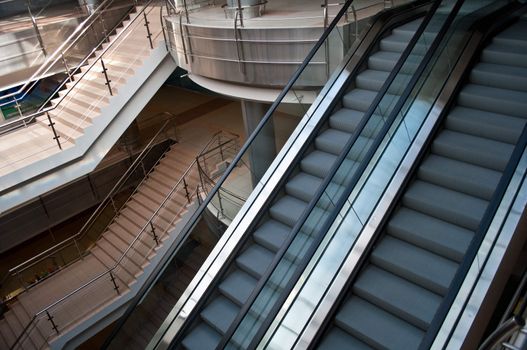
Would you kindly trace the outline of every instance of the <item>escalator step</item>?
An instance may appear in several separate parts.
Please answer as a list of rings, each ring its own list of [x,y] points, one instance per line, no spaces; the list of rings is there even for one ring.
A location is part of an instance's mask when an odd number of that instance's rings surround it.
[[[450,130],[464,133],[483,138],[488,138],[493,140],[512,144],[516,143],[526,122],[526,119],[506,115],[457,106],[449,113],[446,119],[445,127]]]
[[[356,110],[345,108],[341,108],[330,116],[329,125],[333,128],[339,129],[353,134],[365,113]]]
[[[431,154],[421,164],[418,171],[418,178],[428,182],[486,200],[490,200],[501,177],[501,173],[497,171],[463,162]]]
[[[527,48],[518,47],[507,45],[500,43],[492,43],[483,50],[481,58],[481,62],[493,63],[498,64],[515,66],[527,68]]]
[[[285,195],[272,205],[273,206],[269,209],[270,215],[273,219],[277,220],[289,226],[293,227],[297,221],[298,221],[307,205],[307,203],[301,200],[291,196]]]
[[[222,334],[225,334],[237,315],[240,310],[238,306],[228,299],[222,296],[219,296],[212,301],[200,314],[203,319],[212,327],[218,332]]]
[[[409,324],[387,312],[378,308],[362,299],[357,297],[351,297],[343,306],[336,316],[336,321],[337,325],[360,340],[375,348],[398,350],[416,349],[418,346],[423,336],[423,332],[419,329]],[[377,331],[382,329],[382,332]]]
[[[253,236],[255,241],[270,250],[274,251],[274,252],[278,251],[287,237],[291,230],[291,227],[285,225],[275,220],[269,219],[264,222],[254,233]]]
[[[459,262],[461,261],[472,238],[474,233],[471,231],[410,209],[405,207],[401,207],[390,220],[387,227],[387,232],[391,235],[407,242],[428,250],[447,258]]]
[[[312,175],[316,176],[320,178],[324,178],[328,174],[337,158],[337,156],[320,151],[315,150],[304,157],[301,161],[301,169],[306,172]]]
[[[313,176],[303,172],[300,172],[286,183],[286,193],[287,193],[308,203],[313,197],[317,191],[322,182],[321,178]]]
[[[401,53],[397,52],[379,51],[369,56],[368,61],[368,67],[371,69],[384,71],[388,72],[392,71],[401,55]],[[416,64],[415,68],[418,66]]]
[[[316,137],[315,143],[315,147],[320,150],[329,153],[333,154],[338,156],[341,152],[347,143],[351,136],[351,134],[337,129],[327,129]]]
[[[220,292],[239,305],[243,305],[256,285],[257,280],[249,274],[243,271],[239,270],[235,270],[228,275],[221,283],[219,287]]]
[[[470,135],[447,130],[443,130],[433,141],[432,148],[433,153],[461,161],[485,167],[499,171],[503,171],[513,150],[513,146],[509,144],[504,143]]]
[[[372,103],[378,92],[375,91],[360,89],[357,88],[352,90],[342,97],[343,106],[347,108],[357,110],[362,112],[366,112]]]
[[[332,327],[326,336],[322,341],[317,347],[317,349],[326,350],[344,349],[357,350],[369,350],[373,349],[373,348],[355,338],[350,334],[342,330],[338,327]]]
[[[206,350],[215,349],[221,340],[221,335],[205,323],[201,323],[196,327],[183,339],[182,344],[185,349],[194,350]]]
[[[442,298],[438,295],[407,281],[404,279],[371,265],[369,265],[362,273],[354,285],[353,290],[355,294],[373,304],[401,318],[415,326],[425,330],[429,327],[435,313],[440,304]]]
[[[413,209],[440,219],[466,228],[475,231],[478,227],[480,221],[488,205],[487,201],[422,181],[417,180],[412,183],[403,196],[403,204]]]
[[[253,244],[242,253],[236,260],[237,265],[245,271],[252,275],[253,277],[258,278],[262,276],[273,259],[274,255],[271,251],[257,244]]]
[[[501,113],[518,117],[527,118],[527,92],[503,89],[481,85],[471,84],[466,84],[460,92],[458,99],[458,104],[462,106],[483,110],[496,113]]]
[[[457,270],[458,264],[452,261],[410,244],[390,236],[385,236],[372,253],[371,260],[374,264],[386,270],[410,281],[439,295],[445,295],[454,275]]]
[[[402,53],[408,45],[411,38],[406,35],[394,32],[390,35],[382,39],[380,43],[380,49],[384,51],[398,52]]]
[[[356,79],[356,85],[358,88],[375,91],[379,91],[382,87],[388,77],[390,73],[386,71],[367,69],[359,74]]]
[[[487,63],[478,63],[472,70],[470,76],[470,80],[472,83],[499,88],[512,90],[527,91],[527,68]]]

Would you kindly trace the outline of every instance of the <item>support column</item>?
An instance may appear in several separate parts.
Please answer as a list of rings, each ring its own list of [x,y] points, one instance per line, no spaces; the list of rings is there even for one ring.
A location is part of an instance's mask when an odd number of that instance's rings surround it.
[[[276,156],[276,150],[274,126],[274,122],[272,118],[260,132],[249,148],[249,164],[252,175],[252,184],[254,188]],[[241,102],[245,131],[248,138],[253,132],[267,111],[270,105],[263,103],[242,100]]]

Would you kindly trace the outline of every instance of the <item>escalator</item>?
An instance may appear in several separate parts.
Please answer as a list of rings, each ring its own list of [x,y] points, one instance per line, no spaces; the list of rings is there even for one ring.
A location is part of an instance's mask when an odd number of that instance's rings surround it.
[[[358,176],[365,171],[383,137],[391,135],[389,129],[398,115],[405,100],[411,96],[412,88],[417,85],[435,51],[442,44],[444,49],[443,37],[458,39],[448,30],[452,24],[483,15],[478,12],[491,2],[436,1],[420,25],[415,14],[406,17],[405,21],[383,28],[390,31],[362,51],[363,62],[357,62],[355,68],[346,67],[351,72],[347,83],[336,87],[340,93],[327,110],[326,116],[312,134],[305,147],[294,157],[289,168],[265,203],[229,255],[214,252],[201,272],[184,294],[150,345],[177,348],[252,348],[256,346],[292,288],[299,275],[324,237],[327,230],[320,229],[319,223],[326,222],[346,202],[342,195],[358,183]],[[431,173],[445,165],[451,166],[451,158],[437,164],[431,164]],[[429,279],[430,286],[441,290],[441,280]],[[382,65],[378,64],[387,56],[402,57]],[[370,323],[372,330],[378,333],[377,325],[383,325],[378,319]],[[360,313],[356,323],[363,327],[366,323]],[[379,291],[390,293],[390,285],[386,284]],[[404,124],[407,133],[412,132],[413,125]],[[379,346],[389,347],[396,346],[388,341]],[[403,342],[408,336],[402,331],[399,335]],[[431,263],[431,267],[441,270],[442,265]],[[441,204],[440,197],[429,205]],[[414,334],[408,332],[409,345]],[[388,245],[387,254],[395,253]],[[377,286],[374,275],[371,284]],[[290,347],[283,341],[280,346]],[[417,203],[417,208],[425,203]]]
[[[443,319],[444,302],[456,289],[455,277],[467,259],[472,260],[469,247],[474,244],[499,185],[502,181],[516,146],[525,147],[524,131],[527,115],[527,17],[523,14],[517,21],[496,35],[482,51],[478,61],[474,63],[442,123],[419,164],[374,243],[370,242],[371,250],[356,275],[349,281],[349,285],[316,347],[323,349],[337,348],[372,349],[386,348],[395,349],[428,348],[432,331]]]
[[[342,106],[329,116],[327,123],[320,128],[311,145],[307,146],[307,150],[299,159],[296,168],[290,171],[291,176],[276,190],[278,194],[268,206],[266,210],[261,210],[259,222],[245,235],[244,239],[231,263],[225,267],[222,276],[209,292],[209,295],[182,339],[181,346],[187,349],[209,349],[216,348],[227,334],[250,296],[265,277],[265,273],[293,231],[296,224],[300,221],[305,210],[340,154],[383,85],[423,19],[419,18],[398,26],[390,31],[379,41],[378,48],[371,50],[365,61],[365,67],[354,79],[350,79],[349,88],[337,104]],[[362,154],[356,154],[345,160],[351,170],[361,161]],[[304,242],[314,239],[309,233],[303,231],[298,233]],[[359,142],[371,145],[372,139],[364,136]],[[322,216],[327,214],[321,211]]]

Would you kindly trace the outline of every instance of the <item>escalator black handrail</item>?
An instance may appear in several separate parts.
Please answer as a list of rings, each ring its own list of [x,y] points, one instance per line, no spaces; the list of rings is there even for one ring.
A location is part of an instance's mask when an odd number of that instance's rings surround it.
[[[151,284],[155,282],[179,249],[179,248],[188,237],[197,220],[203,213],[216,194],[221,188],[227,178],[241,161],[243,156],[249,149],[256,138],[272,117],[288,93],[293,89],[294,85],[331,33],[338,23],[344,16],[347,8],[352,4],[354,0],[346,0],[342,7],[316,43],[309,52],[306,57],[277,97],[244,144],[215,185],[182,229],[177,243],[170,254],[165,255],[165,256],[156,267],[143,286],[131,301],[127,309],[102,346],[102,349],[106,349],[110,345],[111,341],[117,334],[119,330],[130,316],[133,311],[145,295],[150,289]]]
[[[503,173],[496,189],[489,203],[478,228],[450,285],[449,289],[433,319],[419,348],[421,350],[428,349],[434,340],[453,302],[456,297],[477,254],[480,247],[501,203],[502,199],[515,172],[522,155],[527,146],[527,125],[525,125]],[[488,22],[481,25],[479,30],[484,32],[482,42],[491,35],[504,28],[505,24],[512,20],[510,17],[496,24],[496,17],[489,18],[494,25],[489,28]],[[451,337],[455,327],[451,327],[448,338]],[[455,324],[459,321],[462,313],[458,313]],[[523,5],[522,13],[527,9],[527,5]],[[481,269],[477,275],[481,275],[483,269]],[[465,307],[469,299],[468,298],[464,302]],[[484,266],[489,256],[481,265]],[[475,287],[476,286],[472,286],[470,295]]]
[[[406,48],[369,108],[365,113],[357,127],[314,196],[311,200],[298,221],[260,280],[237,316],[235,320],[223,337],[218,348],[224,347],[232,336],[245,316],[249,311],[254,301],[277,266],[282,259],[307,219],[325,192],[342,163],[364,129],[401,69],[439,6],[443,0],[435,0],[431,8]],[[378,147],[402,108],[406,99],[410,94],[418,79],[432,57],[435,50],[439,45],[442,38],[449,28],[464,0],[458,0],[453,10],[449,15],[417,70],[413,76],[381,131],[370,147],[363,160],[352,177],[350,184],[326,221],[315,237],[304,257],[266,318],[251,342],[249,348],[255,347],[292,289],[300,275],[309,262],[312,256],[332,223],[351,192],[360,179],[363,172],[369,163]]]

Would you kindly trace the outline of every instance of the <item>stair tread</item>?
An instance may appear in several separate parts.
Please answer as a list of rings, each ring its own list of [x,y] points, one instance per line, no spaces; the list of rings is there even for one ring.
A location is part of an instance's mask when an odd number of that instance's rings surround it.
[[[512,145],[501,142],[461,133],[448,130],[443,130],[434,140],[432,144],[432,152],[441,155],[454,159],[500,171],[504,170],[512,152],[514,147]]]
[[[259,278],[263,275],[267,268],[271,263],[274,257],[274,253],[273,252],[258,244],[252,244],[241,254],[237,257],[236,261],[237,265],[245,271],[249,273],[256,278]]]
[[[441,295],[445,295],[457,269],[458,264],[452,261],[420,248],[390,236],[385,236],[372,252],[371,260],[374,264],[435,293]]]
[[[253,236],[256,242],[271,250],[275,252],[278,251],[284,242],[291,230],[289,226],[283,224],[275,220],[269,219],[264,222],[259,228],[254,231]]]
[[[336,321],[339,326],[349,332],[355,337],[375,348],[380,348],[398,350],[417,349],[424,334],[421,330],[409,324],[385,311],[380,309],[358,297],[350,297],[346,302],[336,316]],[[377,331],[380,329],[384,330],[381,332]]]
[[[516,143],[526,122],[525,119],[512,116],[459,106],[455,106],[448,114],[445,125],[449,130],[461,132],[475,136],[512,144]]]
[[[228,299],[220,295],[211,302],[205,308],[200,314],[202,318],[218,332],[222,334],[225,334],[237,315],[240,310],[238,306]]]
[[[428,250],[452,260],[459,262],[461,261],[473,237],[474,232],[461,227],[405,207],[401,207],[392,217],[388,223],[387,232],[391,235],[400,239]]]
[[[436,155],[430,154],[420,165],[418,171],[418,178],[437,185],[441,186],[489,201],[490,200],[501,178],[501,172]]]
[[[233,301],[239,305],[243,305],[247,300],[256,285],[257,281],[254,277],[247,273],[241,270],[234,270],[222,281],[219,287],[221,293],[229,297]]]
[[[442,300],[440,296],[414,284],[402,278],[372,265],[369,265],[366,269],[362,271],[353,288],[354,293],[371,303],[389,312],[419,328],[425,331],[429,327],[438,308]]]
[[[421,212],[438,218],[474,231],[478,228],[480,221],[484,214],[488,204],[487,201],[468,195],[426,182],[417,180],[412,183],[403,196],[403,201],[404,205]]]

